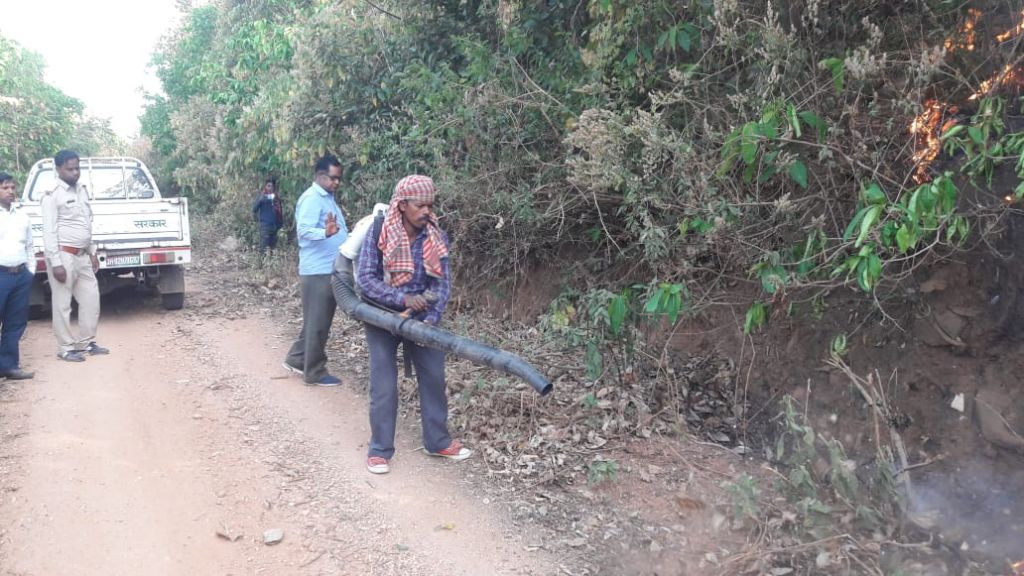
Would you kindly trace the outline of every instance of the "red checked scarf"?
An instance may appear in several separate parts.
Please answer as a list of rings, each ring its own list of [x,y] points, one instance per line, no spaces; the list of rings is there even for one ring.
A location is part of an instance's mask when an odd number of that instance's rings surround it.
[[[402,215],[397,205],[402,201],[432,202],[435,194],[434,184],[430,177],[418,175],[411,175],[400,180],[396,185],[382,229],[378,244],[383,256],[383,263],[386,282],[395,287],[401,286],[409,282],[413,276],[415,264],[412,257],[409,238],[402,221]],[[423,247],[423,261],[425,272],[432,277],[441,278],[443,271],[440,260],[448,255],[448,250],[443,241],[435,217],[431,214],[431,219],[426,228],[427,233]]]

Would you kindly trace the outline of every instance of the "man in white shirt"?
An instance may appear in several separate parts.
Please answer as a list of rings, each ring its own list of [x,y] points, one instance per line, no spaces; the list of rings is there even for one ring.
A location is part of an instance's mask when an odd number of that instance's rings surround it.
[[[15,182],[12,176],[5,172],[0,172],[0,376],[12,380],[32,379],[34,374],[20,368],[19,342],[27,326],[29,307],[29,297],[36,264],[33,247],[32,232],[28,217],[13,205],[16,199]]]
[[[100,267],[92,240],[92,213],[88,191],[85,185],[77,183],[81,174],[79,156],[71,150],[61,150],[53,157],[58,179],[53,189],[45,193],[41,200],[44,248],[49,284],[52,296],[52,314],[54,331],[58,342],[57,356],[64,361],[79,362],[85,361],[85,355],[109,354],[109,350],[97,344],[95,339],[100,309],[99,289],[95,273]],[[72,331],[70,316],[72,296],[78,304],[78,331]]]

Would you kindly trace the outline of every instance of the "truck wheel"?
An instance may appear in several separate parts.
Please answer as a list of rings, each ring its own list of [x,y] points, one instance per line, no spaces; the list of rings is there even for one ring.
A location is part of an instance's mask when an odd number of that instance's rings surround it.
[[[178,310],[182,309],[184,302],[184,293],[171,293],[169,294],[161,294],[162,304],[163,308],[167,310]]]

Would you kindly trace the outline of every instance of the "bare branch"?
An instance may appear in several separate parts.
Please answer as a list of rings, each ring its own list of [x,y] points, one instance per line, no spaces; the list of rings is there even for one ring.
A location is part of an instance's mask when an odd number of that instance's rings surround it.
[[[389,11],[378,5],[370,0],[366,0],[367,4],[384,14],[388,16],[401,21],[403,18]]]

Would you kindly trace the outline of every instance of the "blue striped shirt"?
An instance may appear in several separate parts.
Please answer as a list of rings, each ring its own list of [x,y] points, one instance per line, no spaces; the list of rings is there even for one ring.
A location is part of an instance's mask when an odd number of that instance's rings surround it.
[[[332,195],[314,182],[300,197],[296,205],[295,218],[299,249],[299,275],[310,275],[331,274],[334,261],[340,247],[347,237],[348,231],[343,215]],[[325,228],[327,215],[334,213],[339,229],[333,236],[327,237]]]
[[[438,300],[425,311],[411,316],[416,319],[434,325],[439,323],[450,296],[450,281],[449,258],[445,257],[441,260],[442,270],[442,278],[435,278],[426,274],[423,262],[423,245],[427,235],[425,230],[421,230],[410,246],[411,255],[414,263],[414,272],[411,280],[402,286],[395,287],[384,282],[384,271],[379,248],[371,228],[364,241],[360,252],[357,276],[357,281],[363,297],[397,311],[405,311],[404,299],[407,294],[421,294],[428,290],[438,295]],[[448,247],[448,236],[441,230],[441,238]]]

